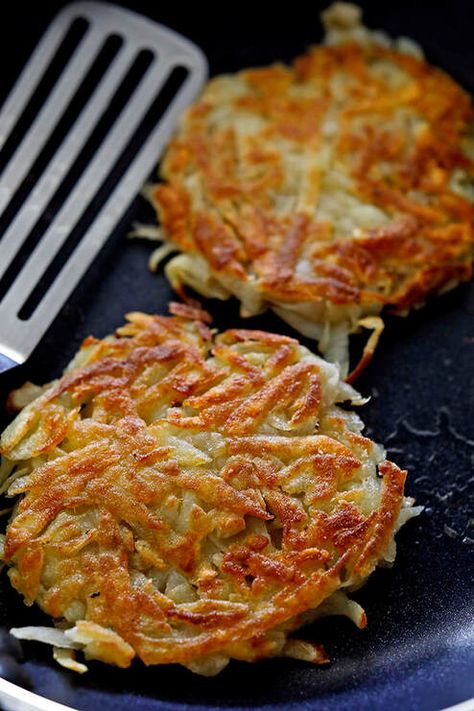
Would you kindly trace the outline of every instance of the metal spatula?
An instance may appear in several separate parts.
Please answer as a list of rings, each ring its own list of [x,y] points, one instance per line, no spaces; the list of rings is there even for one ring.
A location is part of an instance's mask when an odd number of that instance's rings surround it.
[[[173,130],[178,114],[196,97],[207,75],[207,63],[201,51],[190,42],[174,32],[128,10],[98,2],[80,2],[66,7],[50,25],[0,112],[0,158],[16,123],[24,118],[28,111],[56,72],[46,99],[0,176],[0,216],[4,218],[6,206],[28,188],[34,166],[46,161],[46,166],[0,237],[0,285],[9,287],[0,302],[0,373],[26,360],[148,177]],[[22,252],[62,191],[66,193],[52,220],[46,219],[46,227],[27,258],[19,259]],[[61,264],[62,251],[73,231],[81,234],[71,255]],[[45,292],[36,298],[35,288],[54,266],[57,273]],[[172,97],[170,81],[175,79],[178,70],[187,76]],[[161,119],[149,129],[150,115],[159,110]],[[48,150],[59,134],[61,139],[50,157]],[[97,195],[104,195],[103,204],[97,205]],[[106,119],[110,125],[104,132]]]

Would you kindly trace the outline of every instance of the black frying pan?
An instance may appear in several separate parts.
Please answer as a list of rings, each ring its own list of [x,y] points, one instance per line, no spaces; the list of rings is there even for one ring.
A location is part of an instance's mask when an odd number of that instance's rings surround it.
[[[314,667],[290,660],[270,660],[253,665],[233,662],[215,679],[200,678],[179,667],[145,669],[139,662],[126,672],[91,662],[89,674],[81,678],[54,665],[49,649],[33,643],[24,644],[24,667],[36,692],[80,709],[140,710],[241,708],[362,709],[441,709],[474,696],[474,287],[463,285],[405,319],[388,318],[386,330],[372,363],[356,385],[373,400],[361,412],[370,436],[385,443],[393,460],[409,469],[408,492],[426,507],[424,513],[405,527],[398,536],[398,555],[394,569],[377,571],[356,597],[368,612],[369,626],[362,633],[346,620],[328,619],[305,629],[307,639],[324,642],[333,662],[329,667]],[[131,220],[152,220],[151,211],[137,199],[27,365],[0,380],[0,396],[3,400],[10,389],[28,379],[43,383],[59,373],[87,334],[102,336],[121,323],[124,312],[130,309],[164,313],[172,293],[163,275],[153,276],[146,271],[150,245],[124,240]],[[207,54],[212,74],[281,59],[288,60],[322,36],[318,16],[326,2],[256,5],[195,4],[122,2],[192,38]],[[474,2],[455,0],[440,2],[379,2],[362,2],[368,26],[415,38],[424,48],[429,60],[447,70],[472,93],[474,89]],[[50,19],[64,3],[59,1],[28,4],[19,0],[3,7],[0,34],[0,93],[3,98]],[[0,578],[0,625],[50,624],[35,608],[26,608],[3,574]],[[220,329],[241,324],[237,303],[206,303]],[[291,333],[288,327],[268,313],[244,325]]]

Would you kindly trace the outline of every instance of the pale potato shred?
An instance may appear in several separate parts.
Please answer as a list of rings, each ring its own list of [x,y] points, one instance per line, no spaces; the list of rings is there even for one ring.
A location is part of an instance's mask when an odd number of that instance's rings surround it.
[[[17,500],[1,546],[11,583],[31,606],[34,602],[55,619],[55,627],[26,627],[13,630],[18,637],[51,643],[58,663],[82,673],[87,667],[75,653],[127,668],[135,656],[147,664],[179,663],[202,675],[216,674],[232,659],[252,661],[271,656],[287,656],[314,662],[327,661],[322,647],[287,636],[303,624],[329,614],[346,614],[361,628],[367,623],[362,608],[346,594],[362,585],[378,564],[391,564],[395,557],[394,532],[418,510],[404,494],[405,472],[385,459],[384,449],[362,435],[362,422],[346,405],[362,403],[357,391],[340,379],[338,367],[316,356],[292,338],[258,331],[230,330],[218,335],[208,328],[209,316],[196,308],[174,304],[170,318],[133,313],[115,335],[101,340],[88,338],[62,377],[43,388],[27,385],[12,395],[11,404],[23,408],[1,437],[1,491]]]
[[[207,297],[239,298],[243,317],[271,308],[299,332],[318,341],[321,352],[342,365],[343,375],[348,372],[348,335],[362,327],[374,332],[355,377],[372,353],[384,324],[379,315],[384,307],[400,315],[423,303],[429,294],[441,292],[471,277],[474,236],[473,110],[469,96],[444,72],[427,64],[418,45],[407,39],[392,40],[382,33],[370,31],[361,24],[361,12],[356,6],[338,2],[322,14],[327,33],[324,44],[313,47],[290,66],[280,64],[212,78],[197,103],[187,111],[160,167],[163,182],[150,188],[150,197],[157,210],[161,228],[153,236],[166,242],[151,259],[154,266],[172,251],[181,252],[166,265],[167,278],[180,294],[186,284]]]

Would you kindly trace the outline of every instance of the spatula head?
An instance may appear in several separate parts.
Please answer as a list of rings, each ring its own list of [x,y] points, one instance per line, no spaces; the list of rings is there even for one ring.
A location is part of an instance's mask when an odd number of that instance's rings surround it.
[[[148,177],[172,133],[179,115],[199,92],[207,75],[207,65],[204,55],[196,46],[176,33],[129,10],[102,3],[82,2],[67,6],[50,25],[0,112],[0,156],[16,123],[39,103],[39,109],[0,177],[0,219],[12,199],[19,207],[9,219],[0,241],[0,351],[5,354],[0,371],[26,360]],[[35,180],[39,163],[43,166],[40,177]]]

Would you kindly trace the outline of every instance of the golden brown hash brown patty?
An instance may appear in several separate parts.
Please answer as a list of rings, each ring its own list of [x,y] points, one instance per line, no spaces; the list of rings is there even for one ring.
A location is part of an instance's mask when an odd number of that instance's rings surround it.
[[[340,380],[337,367],[318,358],[292,338],[258,331],[230,330],[215,337],[205,324],[206,313],[175,303],[173,318],[130,313],[127,324],[103,341],[88,338],[62,378],[42,390],[29,385],[12,395],[17,407],[33,397],[1,437],[3,492],[20,497],[6,531],[3,548],[11,582],[29,604],[36,602],[60,624],[61,631],[19,630],[18,635],[84,650],[87,656],[127,667],[136,654],[147,664],[181,663],[200,673],[215,674],[232,658],[251,660],[281,654],[317,661],[325,660],[321,648],[286,639],[289,631],[322,614],[347,614],[363,627],[366,618],[360,607],[342,592],[360,585],[380,561],[394,560],[394,532],[414,511],[403,495],[405,472],[384,458],[384,450],[360,434],[363,425],[356,415],[336,406],[339,401],[360,401],[357,392]],[[85,668],[74,661],[70,652],[55,650],[57,660],[82,672]]]
[[[161,165],[162,182],[150,191],[162,228],[161,236],[183,254],[171,261],[166,271],[176,290],[186,283],[205,295],[226,298],[232,294],[241,299],[243,316],[271,307],[305,335],[317,338],[324,353],[330,351],[331,324],[343,324],[346,333],[356,328],[360,317],[378,313],[385,304],[398,314],[423,301],[429,293],[440,291],[470,277],[473,248],[473,110],[469,96],[446,73],[427,64],[414,42],[404,39],[394,41],[359,24],[360,12],[355,6],[339,3],[326,11],[327,44],[313,47],[290,67],[279,64],[212,79],[197,103],[187,111]]]

